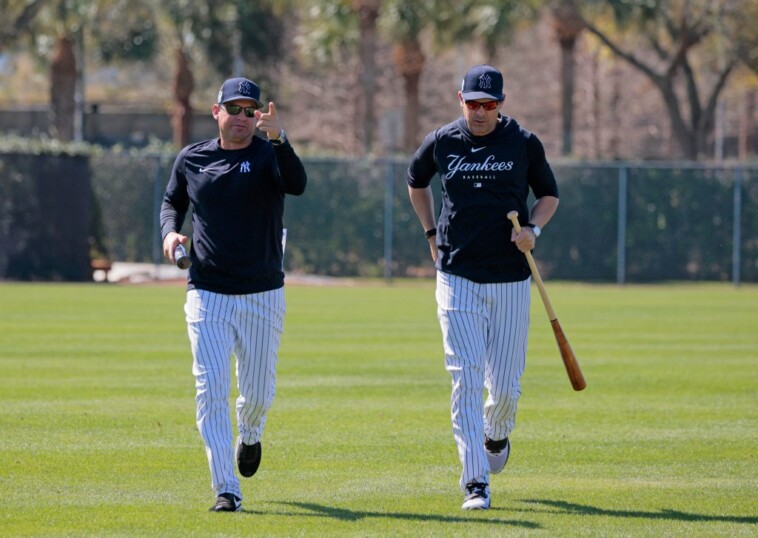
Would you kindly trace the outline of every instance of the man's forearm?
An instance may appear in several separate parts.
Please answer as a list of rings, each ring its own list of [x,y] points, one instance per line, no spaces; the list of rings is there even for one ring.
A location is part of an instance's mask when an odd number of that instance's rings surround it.
[[[549,222],[555,213],[559,204],[559,200],[557,197],[549,196],[544,196],[536,201],[532,208],[529,220],[529,222],[542,228]]]
[[[435,228],[434,214],[433,210],[434,206],[434,198],[430,187],[419,189],[409,187],[409,196],[413,207],[425,231],[431,229]]]

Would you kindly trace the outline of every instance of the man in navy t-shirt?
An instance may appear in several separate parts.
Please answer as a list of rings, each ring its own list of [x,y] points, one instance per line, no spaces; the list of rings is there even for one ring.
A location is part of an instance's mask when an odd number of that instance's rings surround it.
[[[520,377],[524,371],[529,321],[530,293],[530,269],[523,253],[533,249],[543,227],[550,221],[558,205],[558,187],[539,138],[500,112],[505,98],[502,73],[489,65],[477,65],[466,72],[458,98],[463,117],[428,134],[410,162],[407,179],[411,203],[422,224],[437,271],[436,295],[447,369],[452,378],[451,412],[453,432],[463,469],[459,485],[464,493],[463,509],[486,509],[490,507],[489,475],[503,470],[510,452],[509,436],[514,427],[517,404],[520,394]],[[435,225],[434,201],[430,183],[435,175],[440,177],[442,201],[439,217]],[[517,210],[523,228],[517,235],[506,215]],[[531,209],[526,206],[530,189],[537,201]],[[487,388],[487,400],[483,404],[483,390]]]

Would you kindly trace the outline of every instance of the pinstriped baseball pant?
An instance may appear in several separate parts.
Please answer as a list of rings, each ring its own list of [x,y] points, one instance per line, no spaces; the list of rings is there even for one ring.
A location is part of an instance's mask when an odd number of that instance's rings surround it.
[[[231,493],[242,498],[239,480],[235,473],[234,443],[229,405],[231,376],[229,363],[231,354],[235,355],[238,396],[236,403],[236,416],[239,435],[246,444],[254,444],[260,440],[266,420],[266,415],[275,395],[276,366],[285,310],[284,289],[244,295],[225,295],[202,290],[188,290],[185,312],[193,358],[193,373],[196,380],[197,426],[204,441],[211,474],[211,485],[216,494]]]
[[[454,437],[463,469],[460,480],[461,489],[465,491],[465,485],[472,481],[489,483],[489,466],[483,444],[485,435],[495,441],[507,437],[514,428],[517,404],[521,391],[519,381],[524,370],[529,322],[530,296],[530,278],[520,282],[507,283],[479,284],[454,275],[438,272],[436,294],[438,313],[443,339],[446,367],[452,378],[451,414]],[[484,388],[487,388],[487,399],[484,403]]]

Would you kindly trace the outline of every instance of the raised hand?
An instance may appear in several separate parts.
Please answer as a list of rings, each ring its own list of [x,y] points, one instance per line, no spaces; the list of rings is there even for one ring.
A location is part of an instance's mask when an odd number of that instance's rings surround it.
[[[274,102],[268,102],[268,111],[264,112],[260,110],[255,111],[255,116],[257,120],[256,127],[260,130],[266,133],[267,137],[274,140],[278,139],[282,130],[282,127],[279,121]]]

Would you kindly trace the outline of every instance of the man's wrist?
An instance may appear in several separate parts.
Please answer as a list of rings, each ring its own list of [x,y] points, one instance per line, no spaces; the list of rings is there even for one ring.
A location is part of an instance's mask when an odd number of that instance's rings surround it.
[[[541,234],[541,228],[535,224],[529,222],[526,226],[530,228],[534,234],[537,239]]]
[[[281,129],[277,138],[269,138],[270,142],[274,145],[281,145],[285,143],[286,139],[286,135],[285,130]]]
[[[432,237],[436,236],[437,233],[436,228],[430,228],[432,229],[425,230],[425,237],[427,240],[431,238]]]

